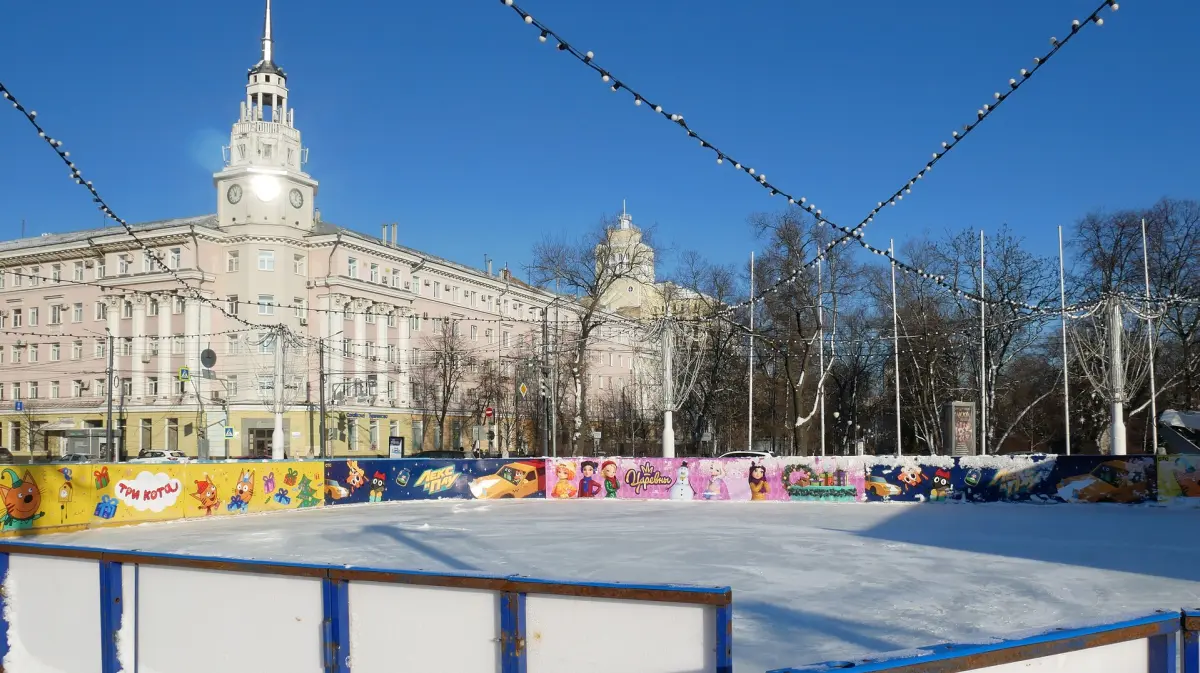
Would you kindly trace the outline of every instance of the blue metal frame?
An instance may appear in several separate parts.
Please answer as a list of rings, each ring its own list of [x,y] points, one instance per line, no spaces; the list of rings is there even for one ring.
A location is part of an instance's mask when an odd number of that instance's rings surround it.
[[[7,575],[9,570],[9,553],[0,553],[0,664],[7,655],[9,650],[8,641],[8,634],[9,624],[4,616],[7,606],[7,597],[4,592],[2,586],[7,579]]]
[[[776,669],[767,673],[818,673],[847,670],[856,673],[954,673],[1044,657],[1132,640],[1147,639],[1151,640],[1149,670],[1153,673],[1178,673],[1175,643],[1182,626],[1180,612],[1159,612],[1152,615],[1094,627],[1056,630],[1028,638],[989,644],[943,644],[925,648],[926,654],[892,659],[876,659],[853,662],[830,662],[797,668]]]
[[[323,665],[326,673],[350,673],[350,629],[348,583],[341,580],[326,578],[322,580],[324,620],[323,625]]]
[[[1187,610],[1182,613],[1183,643],[1183,673],[1200,673],[1200,610]]]
[[[501,595],[500,610],[501,634],[501,673],[527,673],[526,623],[526,594],[517,592],[505,592]]]
[[[733,631],[733,605],[729,604],[717,608],[716,613],[716,669],[717,673],[732,673],[733,667],[732,651]]]
[[[100,629],[102,673],[120,673],[121,669],[118,652],[118,633],[121,627],[123,609],[122,564],[102,560],[99,564],[100,598]]]

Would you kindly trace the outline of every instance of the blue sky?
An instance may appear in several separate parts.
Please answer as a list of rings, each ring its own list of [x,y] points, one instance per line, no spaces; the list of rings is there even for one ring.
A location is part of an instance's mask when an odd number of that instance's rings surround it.
[[[381,221],[399,221],[401,243],[478,266],[485,254],[519,268],[545,233],[570,234],[627,204],[637,223],[657,225],[658,238],[675,250],[697,250],[715,261],[742,264],[752,249],[763,249],[745,223],[747,214],[784,206],[654,113],[613,92],[580,63],[537,41],[537,33],[496,0],[445,0],[438,2],[275,0],[276,60],[287,70],[298,125],[311,152],[308,171],[322,183],[317,202],[325,219],[377,235]],[[685,116],[694,128],[780,185],[814,200],[826,215],[849,226],[905,181],[1006,82],[1098,4],[1098,0],[917,1],[752,0],[743,3],[687,0],[523,1],[523,6],[621,78]],[[1010,225],[1043,254],[1055,251],[1055,230],[1091,210],[1146,206],[1161,197],[1200,198],[1200,89],[1195,84],[1200,58],[1190,43],[1200,22],[1200,2],[1128,0],[1099,27],[1089,27],[924,180],[917,191],[872,224],[866,236],[881,247],[950,228]],[[209,0],[198,4],[127,0],[117,4],[61,0],[52,12],[42,3],[6,3],[0,77],[58,138],[118,212],[132,222],[215,212],[212,178],[242,97],[245,70],[259,59],[260,0]],[[15,111],[0,109],[0,238],[14,238],[24,217],[30,235],[98,226],[102,218],[62,164]]]

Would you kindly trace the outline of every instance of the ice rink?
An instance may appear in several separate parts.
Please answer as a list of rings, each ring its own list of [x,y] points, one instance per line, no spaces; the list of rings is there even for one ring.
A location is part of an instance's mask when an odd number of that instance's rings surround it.
[[[39,537],[36,541],[135,550],[470,573],[521,574],[544,578],[733,586],[736,670],[751,672],[954,640],[962,641],[1161,608],[1200,608],[1200,511],[1114,505],[955,505],[740,503],[509,500],[402,502],[101,529]]]

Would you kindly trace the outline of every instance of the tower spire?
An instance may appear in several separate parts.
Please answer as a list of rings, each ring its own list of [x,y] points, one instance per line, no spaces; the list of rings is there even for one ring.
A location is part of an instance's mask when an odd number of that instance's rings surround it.
[[[271,9],[271,0],[266,0],[265,18],[264,31],[262,41],[263,63],[273,63],[273,58],[272,22]]]

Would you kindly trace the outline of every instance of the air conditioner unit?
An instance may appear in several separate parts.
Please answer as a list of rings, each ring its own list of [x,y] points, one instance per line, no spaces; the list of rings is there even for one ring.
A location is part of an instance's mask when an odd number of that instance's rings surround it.
[[[390,407],[397,407],[399,406],[396,399],[390,399],[389,398],[388,403]]]
[[[411,282],[409,281],[404,281],[404,285],[403,283],[405,289],[411,289]]]
[[[359,396],[355,398],[356,403],[361,404],[368,404],[371,398],[366,396]]]
[[[424,286],[430,286],[431,284],[431,282],[427,279],[423,281]]]
[[[307,326],[308,322],[306,318],[300,318],[299,321],[299,325],[303,327]]]

